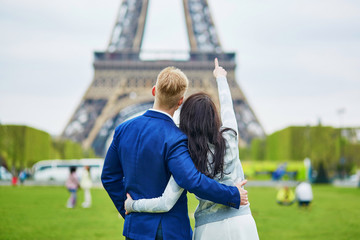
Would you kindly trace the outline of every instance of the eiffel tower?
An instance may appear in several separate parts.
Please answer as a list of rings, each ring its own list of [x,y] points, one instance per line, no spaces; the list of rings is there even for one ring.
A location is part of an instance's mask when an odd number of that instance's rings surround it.
[[[218,58],[221,64],[228,71],[228,78],[239,128],[240,146],[251,142],[254,137],[264,137],[264,131],[235,79],[235,53],[223,51],[211,16],[207,0],[183,0],[183,5],[190,48],[190,52],[186,53],[187,59],[143,60],[142,44],[149,0],[122,0],[106,51],[94,53],[94,76],[92,81],[75,112],[62,133],[62,137],[71,139],[82,143],[83,147],[88,148],[92,147],[98,156],[103,156],[116,126],[122,122],[152,107],[153,99],[151,88],[155,83],[157,75],[162,69],[168,66],[174,66],[181,69],[189,78],[189,89],[187,95],[201,91],[208,92],[218,106],[217,85],[212,74],[214,57]]]

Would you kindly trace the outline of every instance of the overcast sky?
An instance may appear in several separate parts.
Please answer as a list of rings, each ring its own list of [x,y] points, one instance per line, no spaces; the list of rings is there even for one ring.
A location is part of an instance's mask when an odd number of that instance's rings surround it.
[[[275,0],[269,1],[251,0],[210,0],[209,4],[224,51],[235,51],[237,55],[237,79],[260,121],[268,134],[291,125],[315,125],[320,120],[325,125],[360,126],[360,0]],[[121,0],[51,0],[0,0],[0,124],[24,124],[44,130],[54,135],[59,135],[79,103],[93,77],[93,50],[105,50],[107,45]],[[150,0],[150,7],[143,45],[144,50],[170,49],[181,50],[189,50],[181,0]],[[344,113],[339,114],[338,109],[345,109]]]

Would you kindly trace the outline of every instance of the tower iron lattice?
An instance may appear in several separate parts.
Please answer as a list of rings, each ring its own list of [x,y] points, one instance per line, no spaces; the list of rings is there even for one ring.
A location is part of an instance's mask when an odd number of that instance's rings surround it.
[[[239,131],[240,144],[247,144],[255,137],[264,137],[264,131],[235,79],[235,52],[223,52],[210,12],[207,0],[183,0],[183,5],[190,48],[190,52],[186,53],[188,60],[141,60],[141,48],[147,15],[149,0],[122,0],[106,51],[94,53],[94,77],[76,110],[63,131],[62,136],[81,143],[86,148],[92,147],[98,155],[103,156],[116,126],[127,119],[143,112],[152,107],[153,99],[151,88],[155,83],[157,75],[162,69],[168,66],[174,66],[181,69],[189,78],[190,83],[187,95],[201,91],[209,93],[218,106],[217,86],[212,74],[214,57],[217,57],[228,73],[227,77],[230,85]]]

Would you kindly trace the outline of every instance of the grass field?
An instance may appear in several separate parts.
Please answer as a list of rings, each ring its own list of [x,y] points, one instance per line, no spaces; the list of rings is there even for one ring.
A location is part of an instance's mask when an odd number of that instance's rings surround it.
[[[91,209],[83,209],[79,207],[75,209],[66,209],[65,205],[68,195],[66,189],[61,187],[21,187],[0,186],[0,239],[19,239],[23,240],[34,239],[122,239],[122,228],[123,220],[119,217],[115,208],[104,190],[92,189],[93,205]],[[275,203],[276,188],[256,187],[248,188],[252,212],[257,224],[260,239],[274,239],[278,240],[285,239],[314,239],[318,240],[327,239],[347,240],[352,239],[360,239],[360,189],[337,188],[330,186],[313,186],[314,201],[310,209],[299,209],[295,204],[291,206],[280,206]],[[197,200],[189,193],[189,215],[191,216],[197,204]],[[83,192],[79,191],[79,206],[83,198]],[[191,218],[193,225],[195,219]]]

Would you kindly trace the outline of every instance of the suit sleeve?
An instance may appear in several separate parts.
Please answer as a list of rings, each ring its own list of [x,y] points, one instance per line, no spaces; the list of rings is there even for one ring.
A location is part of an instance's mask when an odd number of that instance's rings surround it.
[[[194,165],[192,160],[188,151],[187,142],[186,138],[180,138],[173,146],[169,153],[168,160],[168,165],[169,169],[178,185],[183,188],[203,199],[205,199],[221,204],[235,208],[239,208],[240,204],[240,196],[239,192],[237,188],[233,186],[227,186],[207,177],[203,174],[198,171]]]
[[[104,187],[114,204],[117,209],[124,219],[125,217],[124,202],[126,198],[126,195],[124,183],[124,176],[122,166],[119,157],[117,149],[116,140],[116,131],[114,137],[114,138],[109,148],[105,158],[101,179],[102,183]]]

